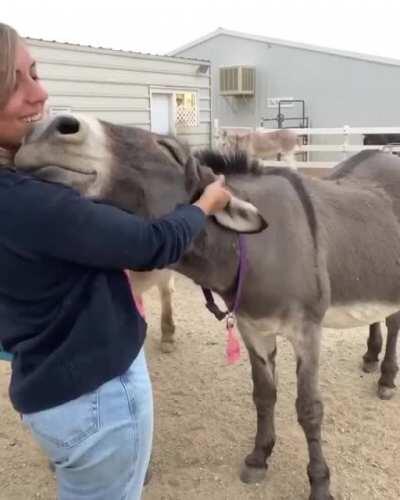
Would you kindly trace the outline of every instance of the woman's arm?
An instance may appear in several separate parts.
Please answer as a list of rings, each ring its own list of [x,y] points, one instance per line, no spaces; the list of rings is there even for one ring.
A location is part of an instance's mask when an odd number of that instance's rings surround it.
[[[84,198],[72,189],[59,185],[24,177],[22,181],[5,191],[0,189],[0,219],[2,228],[1,237],[24,250],[89,266],[107,268],[151,269],[164,267],[179,260],[192,240],[204,228],[208,204],[201,206],[186,205],[159,219],[151,221],[146,220],[109,205],[94,202]]]

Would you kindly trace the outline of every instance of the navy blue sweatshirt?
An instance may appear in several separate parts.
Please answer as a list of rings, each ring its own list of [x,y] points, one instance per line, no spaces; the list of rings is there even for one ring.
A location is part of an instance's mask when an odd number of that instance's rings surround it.
[[[181,206],[171,214],[153,221],[147,221],[117,208],[85,199],[72,189],[58,184],[47,183],[7,169],[0,169],[0,342],[6,350],[13,354],[10,398],[16,410],[22,413],[32,413],[64,403],[96,388],[105,382],[124,373],[136,357],[144,342],[146,326],[136,309],[124,269],[146,270],[163,267],[179,260],[192,240],[205,225],[205,216],[199,208],[192,205]]]

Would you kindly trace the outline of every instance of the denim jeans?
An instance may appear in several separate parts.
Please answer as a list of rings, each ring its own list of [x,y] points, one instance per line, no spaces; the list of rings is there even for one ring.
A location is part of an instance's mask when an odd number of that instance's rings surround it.
[[[74,400],[48,410],[23,415],[23,420],[40,446],[54,465],[57,479],[59,500],[140,500],[145,475],[150,459],[153,430],[153,405],[151,385],[143,349],[125,374],[106,383],[96,390]]]

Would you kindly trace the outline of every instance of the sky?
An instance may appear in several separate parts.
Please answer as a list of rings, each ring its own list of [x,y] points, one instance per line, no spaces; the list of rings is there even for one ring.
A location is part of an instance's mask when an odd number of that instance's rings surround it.
[[[156,54],[164,54],[207,34],[220,27],[229,30],[349,51],[400,59],[400,0],[196,0],[63,0],[0,0],[0,21],[10,24],[23,36]]]

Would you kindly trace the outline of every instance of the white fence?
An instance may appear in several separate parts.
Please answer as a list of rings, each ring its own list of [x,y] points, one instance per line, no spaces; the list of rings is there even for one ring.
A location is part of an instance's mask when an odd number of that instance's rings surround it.
[[[296,160],[296,166],[301,169],[306,168],[331,168],[340,161],[351,155],[363,150],[372,149],[377,149],[388,150],[392,152],[400,152],[400,144],[392,145],[375,145],[351,144],[351,137],[359,136],[361,138],[365,134],[381,135],[382,134],[400,134],[400,127],[351,127],[345,124],[343,127],[329,128],[291,128],[291,130],[301,136],[307,136],[306,144],[300,147],[299,153],[306,153],[307,161],[302,161],[298,160],[298,154]],[[250,127],[219,127],[218,120],[214,121],[215,140],[218,142],[222,130],[237,132],[270,132],[278,129],[270,129],[258,127],[254,128]],[[309,153],[319,153],[319,156],[324,153],[336,153],[340,158],[335,161],[309,161]],[[320,136],[319,141],[324,136],[338,136],[337,144],[312,144],[313,136]],[[268,165],[290,166],[286,162],[280,161],[268,160]]]

